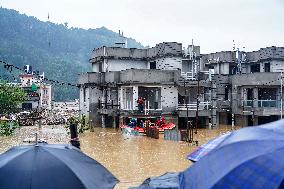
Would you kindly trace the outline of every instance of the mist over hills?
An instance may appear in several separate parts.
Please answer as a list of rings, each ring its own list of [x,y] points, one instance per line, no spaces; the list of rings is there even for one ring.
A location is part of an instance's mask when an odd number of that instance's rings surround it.
[[[61,24],[57,24],[50,22],[43,22],[34,17],[19,13],[18,11],[0,7],[0,60],[21,67],[28,64],[32,66],[33,70],[37,70],[44,73],[46,78],[62,82],[72,83],[76,84],[78,79],[78,74],[91,70],[91,66],[89,60],[92,50],[102,46],[113,46],[117,42],[121,42],[121,38],[118,33],[116,33],[104,27],[95,29],[69,28],[67,23]],[[73,87],[56,85],[54,88],[55,101],[70,100],[79,97],[78,89]],[[20,72],[13,70],[11,73],[4,68],[3,65],[0,65],[0,73],[1,79],[5,79],[11,81],[15,80],[12,75],[17,76]],[[135,48],[140,48],[144,47],[133,39],[129,38],[128,41],[128,47]]]

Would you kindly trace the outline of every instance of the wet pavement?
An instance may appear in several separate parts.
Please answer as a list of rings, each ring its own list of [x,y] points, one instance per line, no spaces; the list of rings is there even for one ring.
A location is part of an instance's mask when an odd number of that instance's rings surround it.
[[[115,188],[127,188],[131,186],[137,186],[147,178],[153,176],[159,176],[167,172],[175,172],[184,170],[191,165],[191,162],[186,159],[186,155],[196,149],[197,147],[184,142],[168,141],[163,139],[163,135],[160,135],[160,139],[154,139],[141,136],[127,136],[122,134],[120,130],[112,129],[95,128],[94,132],[86,132],[80,135],[81,146],[82,151],[98,161],[108,169],[121,181]],[[23,127],[17,130],[13,136],[9,137],[0,137],[0,152],[4,152],[11,147],[22,144],[24,140],[30,139],[34,138],[36,132],[39,133],[39,138],[43,138],[49,143],[68,143],[69,137],[66,129],[62,126],[44,126],[40,129],[33,127]],[[197,134],[194,135],[194,140],[198,140],[200,145],[217,136],[231,130],[231,126],[223,126],[218,129],[211,130],[207,129],[199,129]]]

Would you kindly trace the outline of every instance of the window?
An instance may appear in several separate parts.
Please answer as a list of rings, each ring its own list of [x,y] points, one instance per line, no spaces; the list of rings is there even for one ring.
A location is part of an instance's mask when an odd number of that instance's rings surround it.
[[[122,87],[122,93],[123,97],[122,95],[123,101],[123,109],[128,110],[132,110],[133,108],[133,87]]]
[[[150,69],[156,69],[156,61],[152,61],[154,62],[150,62]]]
[[[84,86],[83,91],[83,101],[86,102],[86,88]]]
[[[159,87],[138,87],[138,95],[139,97],[143,97],[143,99],[145,99],[146,108],[153,109],[161,109],[161,88]]]
[[[247,100],[253,100],[254,97],[253,92],[253,88],[247,88]]]
[[[264,71],[266,72],[270,72],[270,63],[265,63],[264,66]]]
[[[254,64],[252,65],[251,66],[251,73],[260,72],[260,64]]]
[[[229,90],[226,86],[225,91],[225,100],[228,100],[229,98],[228,99],[229,95]]]

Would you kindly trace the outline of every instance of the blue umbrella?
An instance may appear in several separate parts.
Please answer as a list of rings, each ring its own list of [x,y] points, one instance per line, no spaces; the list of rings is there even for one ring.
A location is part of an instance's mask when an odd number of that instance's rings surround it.
[[[228,189],[232,188],[237,189],[242,189],[261,188],[265,189],[269,188],[284,188],[284,163],[283,159],[284,155],[284,121],[282,120],[276,122],[260,126],[241,129],[230,134],[213,150],[189,168],[179,175],[179,187],[182,189],[195,189],[224,188]]]
[[[194,151],[187,156],[187,159],[192,161],[195,162],[197,161],[204,156],[217,147],[230,133],[226,133],[216,138],[211,140],[207,143],[203,144],[202,146],[198,147],[198,149]]]
[[[195,162],[197,161],[204,156],[214,149],[228,137],[231,133],[232,132],[228,132],[216,138],[211,140],[207,143],[204,144],[198,148],[198,149],[187,155],[187,159],[193,161],[191,162]],[[267,129],[272,130],[275,132],[283,132],[284,134],[284,127],[282,122],[280,121],[278,122],[274,122],[272,125],[271,123],[260,126],[263,129]]]
[[[151,177],[145,180],[140,186],[131,188],[129,189],[178,189],[179,185],[179,183],[178,179],[179,173],[171,172],[167,172],[169,173],[165,173],[165,174],[158,177]]]
[[[113,188],[118,181],[105,167],[93,159],[84,154],[78,149],[69,145],[56,145],[41,144],[37,145],[33,145],[14,147],[0,155],[0,188],[7,189],[61,189],[65,188],[72,189],[93,189],[97,188],[104,189]]]

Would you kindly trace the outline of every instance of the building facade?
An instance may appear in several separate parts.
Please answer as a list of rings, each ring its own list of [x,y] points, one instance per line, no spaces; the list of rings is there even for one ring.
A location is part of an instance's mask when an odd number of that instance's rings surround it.
[[[27,99],[26,101],[22,103],[22,108],[23,110],[27,110],[42,109],[51,110],[52,102],[53,98],[52,87],[50,84],[43,83],[39,77],[33,74],[22,74],[20,75],[19,76],[21,81],[20,85],[24,90],[27,94]]]
[[[232,120],[235,125],[253,125],[279,119],[280,113],[279,109],[280,97],[280,73],[282,69],[284,49],[279,47],[272,47],[253,52],[230,51],[207,54],[200,54],[200,46],[190,46],[182,49],[182,44],[174,42],[166,42],[147,49],[134,49],[114,47],[102,47],[94,50],[91,57],[92,71],[81,75],[79,79],[80,91],[80,112],[88,118],[91,126],[118,127],[130,118],[163,117],[176,124],[180,128],[186,128],[188,123],[201,127],[216,127],[220,124],[231,124]],[[143,112],[138,110],[138,97],[144,98],[144,107]],[[275,83],[266,83],[271,80]]]

